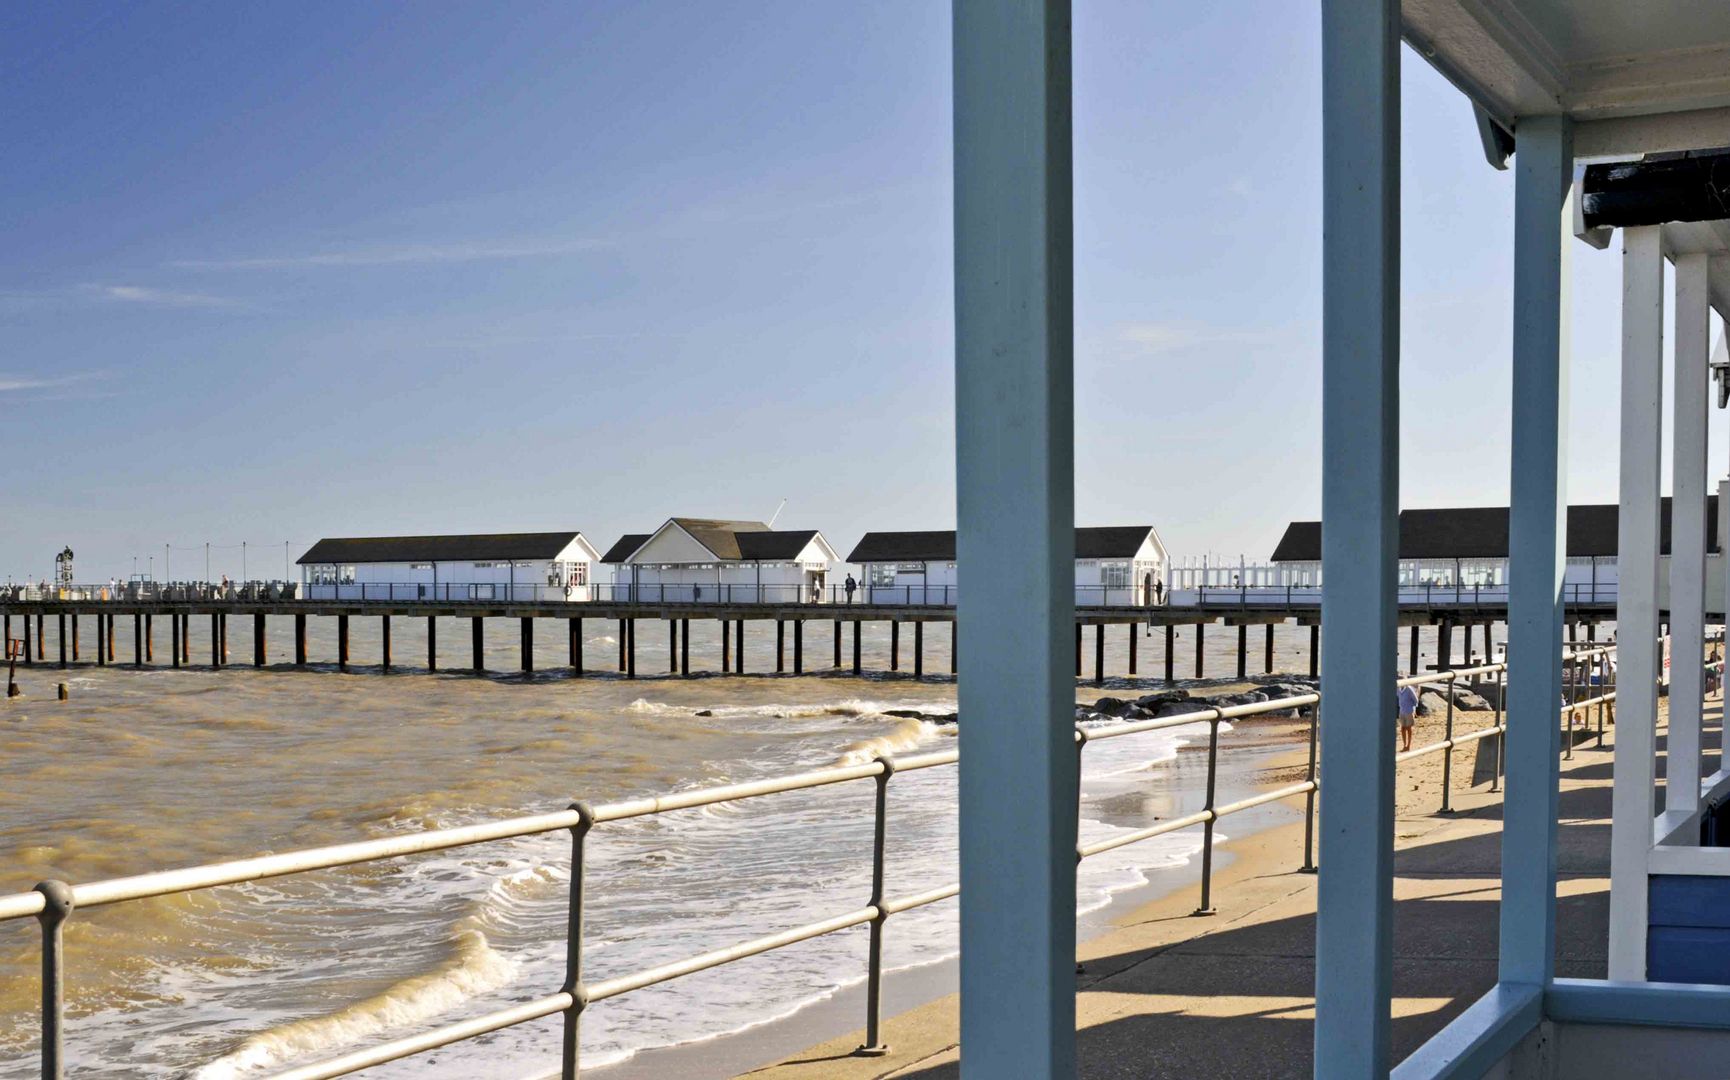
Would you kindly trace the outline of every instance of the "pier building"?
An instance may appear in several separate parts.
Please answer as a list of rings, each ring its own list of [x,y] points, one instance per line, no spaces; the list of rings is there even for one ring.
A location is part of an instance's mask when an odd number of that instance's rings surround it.
[[[1154,528],[1148,525],[1102,527],[1077,527],[1074,532],[1074,581],[1076,606],[1148,606],[1165,599],[1170,555]],[[861,569],[862,602],[874,604],[953,604],[958,594],[956,535],[953,530],[930,531],[867,532],[846,558]]]
[[[588,600],[599,553],[579,531],[349,538],[321,538],[298,561],[302,576],[302,596],[314,600],[538,601],[543,600]]]
[[[606,554],[615,569],[612,599],[623,601],[757,603],[817,603],[832,599],[828,574],[839,557],[817,529],[777,530],[761,521],[673,517],[639,543],[637,534],[627,535]]]

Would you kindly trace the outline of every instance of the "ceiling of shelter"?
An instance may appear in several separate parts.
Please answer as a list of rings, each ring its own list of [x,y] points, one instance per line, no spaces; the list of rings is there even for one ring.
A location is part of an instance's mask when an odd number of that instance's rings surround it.
[[[1405,37],[1413,48],[1497,119],[1510,122],[1523,115],[1567,113],[1582,121],[1695,113],[1695,120],[1730,123],[1730,3],[1723,0],[1402,0]],[[1704,133],[1679,137],[1684,141],[1713,138]],[[1723,145],[1722,138],[1699,145]],[[1722,110],[1722,118],[1702,111]]]

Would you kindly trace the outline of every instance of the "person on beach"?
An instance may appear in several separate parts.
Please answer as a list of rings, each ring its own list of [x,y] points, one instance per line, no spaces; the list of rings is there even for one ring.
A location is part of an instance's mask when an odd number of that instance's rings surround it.
[[[852,604],[855,591],[857,588],[857,582],[850,573],[845,577],[844,588],[846,595],[846,601],[849,605]]]
[[[1397,702],[1399,732],[1401,739],[1401,752],[1409,751],[1412,747],[1415,724],[1415,717],[1418,706],[1418,695],[1413,686],[1403,686],[1398,689]]]

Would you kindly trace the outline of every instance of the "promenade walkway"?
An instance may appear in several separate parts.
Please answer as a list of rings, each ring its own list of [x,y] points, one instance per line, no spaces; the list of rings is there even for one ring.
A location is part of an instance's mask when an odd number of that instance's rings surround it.
[[[1313,1010],[1316,878],[1294,871],[1302,824],[1269,830],[1228,846],[1236,858],[1216,875],[1217,918],[1193,919],[1194,892],[1187,889],[1126,914],[1109,933],[1082,944],[1078,1024],[1079,1075],[1090,1080],[1159,1076],[1257,1078],[1310,1076]],[[1482,782],[1456,794],[1454,815],[1436,815],[1433,779],[1402,770],[1398,782],[1394,999],[1394,1059],[1407,1055],[1496,982],[1502,798]],[[1605,974],[1613,727],[1601,749],[1585,738],[1561,766],[1557,975],[1603,978]],[[852,1057],[862,1033],[853,1033],[747,1075],[753,1080],[874,1080],[888,1077],[945,1080],[958,1076],[957,999],[951,995],[886,1022],[887,1058]],[[1708,723],[1718,724],[1718,707],[1708,703]],[[1482,767],[1459,784],[1488,776]]]

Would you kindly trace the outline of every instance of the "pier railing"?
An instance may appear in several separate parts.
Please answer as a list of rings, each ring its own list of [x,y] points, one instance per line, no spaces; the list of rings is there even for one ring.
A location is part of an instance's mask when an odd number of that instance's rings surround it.
[[[1320,585],[1213,584],[1172,590],[1171,603],[1181,606],[1295,607],[1321,604],[1322,590]],[[1398,602],[1403,606],[1505,606],[1508,600],[1508,584],[1455,584],[1427,583],[1420,585],[1401,585],[1398,590]],[[1614,582],[1572,582],[1562,584],[1563,604],[1570,606],[1615,604],[1618,585]]]
[[[36,917],[41,927],[41,1076],[48,1080],[63,1078],[66,1040],[64,924],[78,910],[566,830],[572,843],[565,980],[555,991],[502,1009],[275,1074],[276,1080],[317,1080],[344,1075],[544,1017],[563,1016],[562,1078],[578,1076],[580,1016],[593,1003],[856,926],[869,926],[864,1054],[883,1054],[881,1005],[883,940],[890,917],[959,895],[957,882],[890,895],[885,860],[889,789],[894,775],[956,764],[957,749],[815,770],[786,776],[598,805],[578,802],[561,811],[74,885],[47,880],[28,892],[0,896],[0,921]],[[876,789],[871,894],[861,906],[744,942],[629,974],[590,981],[584,970],[585,883],[594,870],[586,860],[586,840],[594,828],[617,821],[871,779]],[[1319,693],[1309,693],[1261,702],[1099,726],[1075,725],[1077,774],[1090,743],[1200,724],[1207,724],[1207,776],[1203,806],[1194,812],[1083,845],[1077,838],[1077,861],[1195,826],[1203,828],[1199,914],[1211,913],[1215,822],[1271,802],[1305,796],[1304,871],[1314,871]],[[1220,724],[1241,718],[1294,713],[1308,719],[1308,761],[1304,780],[1226,804],[1216,802]],[[1397,755],[1398,763],[1435,753],[1445,754],[1442,811],[1450,810],[1453,750],[1473,742],[1494,738],[1497,752],[1491,790],[1499,790],[1504,724],[1501,693],[1505,662],[1399,679],[1400,686],[1441,686],[1448,692],[1443,740]],[[1602,711],[1612,700],[1610,646],[1571,652],[1564,659],[1574,700],[1564,704],[1571,752],[1575,713],[1595,705]],[[1492,725],[1460,735],[1454,731],[1453,685],[1464,680],[1496,682]]]

